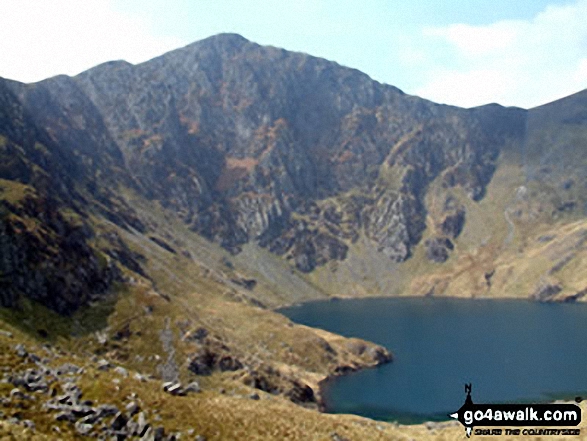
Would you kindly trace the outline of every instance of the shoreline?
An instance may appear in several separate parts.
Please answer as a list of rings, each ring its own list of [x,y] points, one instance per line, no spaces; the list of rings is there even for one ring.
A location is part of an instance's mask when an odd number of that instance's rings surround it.
[[[316,402],[318,406],[317,410],[321,413],[328,413],[326,410],[326,404],[324,400],[324,389],[328,383],[333,381],[341,377],[367,369],[374,369],[393,362],[394,358],[392,353],[389,349],[371,342],[368,343],[373,344],[380,354],[382,349],[384,354],[382,359],[377,360],[372,363],[365,363],[361,365],[349,366],[339,366],[340,370],[337,371],[336,369],[332,372],[322,376],[318,380],[309,378],[302,375],[301,378],[314,392],[316,398]]]
[[[279,310],[286,309],[314,303],[327,302],[335,302],[353,300],[388,299],[399,299],[414,300],[418,299],[437,300],[448,299],[452,300],[481,301],[525,301],[530,303],[553,304],[576,304],[587,303],[587,301],[583,301],[579,299],[569,300],[568,298],[562,299],[542,300],[530,297],[506,296],[500,297],[468,296],[446,295],[439,296],[417,295],[369,295],[365,296],[334,296],[323,298],[312,299],[300,302],[284,303],[266,309],[284,315]]]
[[[364,340],[375,348],[383,348],[388,355],[387,359],[359,362],[353,365],[344,365],[338,366],[325,375],[300,375],[300,379],[313,389],[316,398],[317,410],[321,413],[335,415],[339,413],[332,413],[327,410],[327,404],[325,400],[325,391],[331,383],[341,377],[367,369],[373,369],[394,361],[392,350],[368,340]],[[580,301],[572,302],[563,299],[547,301],[542,301],[535,298],[503,297],[498,298],[482,297],[467,297],[447,296],[437,297],[415,296],[380,296],[358,297],[337,297],[325,299],[318,299],[305,301],[274,309],[273,312],[279,313],[297,325],[306,326],[320,332],[332,333],[332,331],[327,331],[320,328],[301,324],[291,319],[280,311],[285,309],[298,307],[309,304],[321,302],[335,302],[346,300],[388,299],[409,300],[426,299],[426,301],[437,299],[458,300],[517,302],[547,304],[560,304],[585,303]],[[388,424],[409,426],[445,424],[453,421],[448,415],[440,414],[436,417],[432,414],[428,417],[414,418],[414,422],[401,422],[401,419],[386,419],[353,413],[348,414]],[[511,403],[522,404],[527,403],[532,404],[539,403],[544,404],[560,402],[575,402],[575,395],[581,395],[584,401],[587,401],[587,397],[579,393],[566,392],[562,393],[524,401],[523,399],[511,401]],[[348,338],[364,338],[356,336],[343,337]],[[348,413],[340,413],[345,416]]]

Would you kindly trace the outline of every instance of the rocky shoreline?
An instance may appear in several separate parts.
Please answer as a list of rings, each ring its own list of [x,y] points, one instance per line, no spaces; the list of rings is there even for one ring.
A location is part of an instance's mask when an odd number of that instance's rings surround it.
[[[383,347],[378,347],[378,349],[383,349],[383,351],[377,354],[381,354],[379,359],[373,363],[362,366],[340,366],[331,374],[324,377],[318,381],[314,387],[316,399],[318,404],[318,408],[320,412],[327,412],[326,408],[326,404],[324,400],[324,391],[328,384],[329,383],[343,376],[365,369],[371,369],[393,362],[393,354]]]

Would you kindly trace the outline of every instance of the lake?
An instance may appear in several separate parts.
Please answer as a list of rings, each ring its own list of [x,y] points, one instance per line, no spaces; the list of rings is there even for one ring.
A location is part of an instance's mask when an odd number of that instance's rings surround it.
[[[587,304],[552,304],[513,300],[491,300],[436,298],[372,298],[309,303],[279,310],[294,322],[320,328],[346,336],[358,337],[381,344],[393,352],[394,361],[390,364],[337,378],[327,384],[323,392],[328,412],[351,413],[381,420],[414,423],[430,420],[446,420],[449,412],[455,411],[465,402],[464,383],[473,383],[472,398],[477,403],[528,402],[546,402],[556,398],[587,397]]]

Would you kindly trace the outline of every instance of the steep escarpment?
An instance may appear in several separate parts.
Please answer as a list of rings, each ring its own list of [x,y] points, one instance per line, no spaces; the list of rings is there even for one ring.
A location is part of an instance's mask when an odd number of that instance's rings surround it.
[[[204,399],[184,398],[190,403],[205,403],[204,409],[184,416],[206,415],[206,433],[213,439],[255,433],[261,440],[299,432],[288,420],[309,418],[318,434],[342,421],[348,434],[415,433],[387,425],[382,429],[342,417],[327,417],[292,404],[319,407],[319,382],[327,377],[389,361],[390,353],[376,345],[296,325],[271,310],[282,305],[334,296],[387,295],[525,296],[542,301],[577,301],[586,299],[587,283],[580,270],[587,261],[585,214],[587,177],[584,151],[587,138],[586,91],[535,109],[505,108],[496,104],[470,109],[439,105],[376,82],[363,73],[309,55],[256,45],[237,35],[225,34],[203,40],[139,65],[118,61],[105,63],[75,77],[59,76],[31,85],[0,79],[0,320],[23,341],[40,340],[88,360],[88,371],[108,372],[117,363],[120,376],[132,369],[157,404],[180,384],[200,383]],[[129,391],[103,372],[98,383],[119,400]],[[270,429],[249,426],[231,412],[242,405]],[[25,391],[11,391],[0,385],[9,412]],[[63,432],[75,436],[74,421]],[[171,380],[162,392],[156,381]],[[92,385],[87,393],[104,398]],[[165,422],[182,420],[162,413]],[[276,424],[273,411],[282,413]]]
[[[178,215],[197,232],[237,254],[245,243],[254,242],[292,261],[304,273],[333,260],[345,260],[349,243],[364,234],[383,254],[394,261],[405,261],[421,239],[427,213],[422,201],[428,185],[439,175],[447,187],[461,186],[474,201],[482,198],[503,145],[521,136],[526,112],[497,106],[472,110],[437,105],[373,81],[363,73],[311,56],[257,45],[230,33],[201,41],[137,66],[122,62],[105,63],[74,78],[58,77],[33,85],[9,84],[38,125],[46,128],[60,145],[67,145],[89,165],[89,171],[101,180],[132,186],[149,199],[157,200]]]
[[[369,254],[379,267],[376,278],[382,281],[396,277],[385,274],[388,267],[410,276],[414,266],[434,270],[434,265],[450,265],[462,255],[475,229],[474,221],[497,170],[507,168],[510,181],[521,178],[496,197],[511,201],[499,208],[511,234],[555,222],[567,222],[581,216],[586,202],[583,195],[584,93],[529,111],[492,104],[472,109],[438,105],[376,82],[363,73],[309,55],[260,46],[237,35],[224,34],[195,43],[136,66],[122,61],[107,62],[75,77],[60,76],[30,85],[0,80],[2,117],[0,178],[32,186],[43,197],[49,193],[60,204],[82,214],[92,214],[91,224],[100,219],[160,240],[161,221],[145,215],[144,206],[160,206],[164,217],[176,217],[191,230],[237,256],[263,256],[263,265],[278,269],[275,277],[262,270],[265,280],[307,279],[294,284],[335,295],[350,280],[355,292],[383,294],[385,284],[371,285],[372,271],[364,271],[350,263]],[[98,232],[96,242],[104,245],[103,252],[127,268],[142,273],[141,265],[127,253],[111,252],[111,238]],[[512,240],[495,235],[487,242],[495,246]],[[238,258],[249,273],[258,270],[243,258]],[[297,300],[295,290],[282,287],[286,297]],[[172,232],[163,242],[180,242]],[[253,250],[262,247],[268,254]]]

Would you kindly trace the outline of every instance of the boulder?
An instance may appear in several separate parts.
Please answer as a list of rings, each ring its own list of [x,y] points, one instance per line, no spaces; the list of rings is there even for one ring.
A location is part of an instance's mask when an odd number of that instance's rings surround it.
[[[426,255],[428,259],[437,263],[441,263],[446,261],[449,256],[449,252],[453,250],[454,246],[450,240],[450,239],[443,237],[437,237],[435,238],[427,239],[424,244],[426,248]]]

